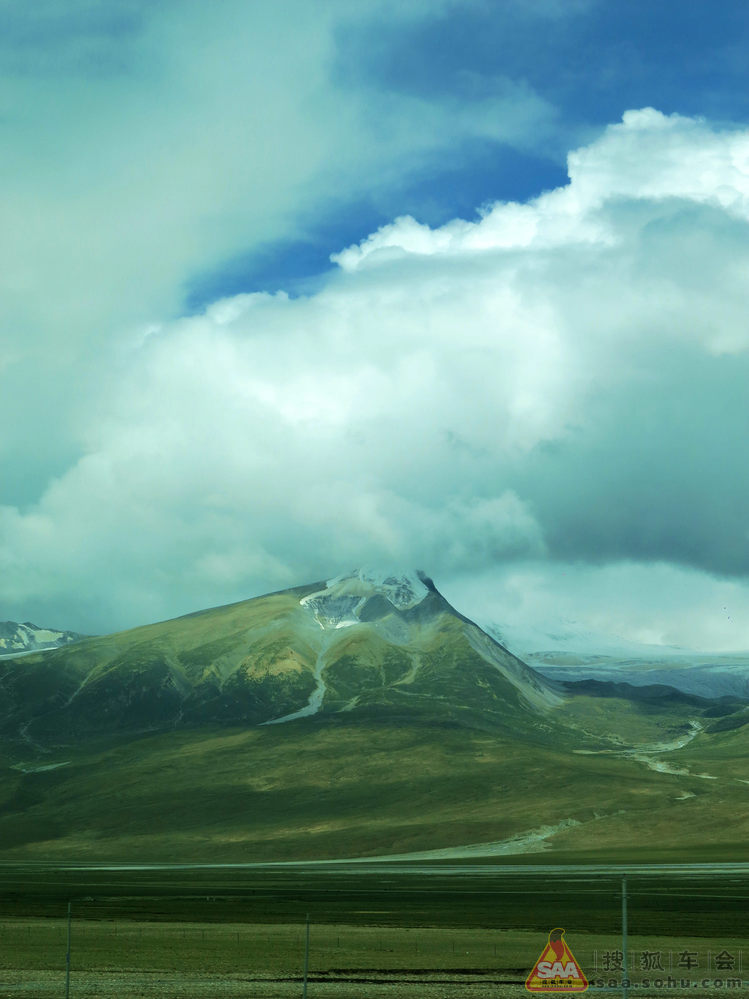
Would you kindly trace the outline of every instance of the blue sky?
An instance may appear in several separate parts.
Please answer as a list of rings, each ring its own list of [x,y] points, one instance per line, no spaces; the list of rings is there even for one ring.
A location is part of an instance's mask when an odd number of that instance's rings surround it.
[[[749,643],[749,480],[740,459],[749,422],[744,390],[749,371],[747,346],[749,10],[744,3],[571,0],[367,0],[182,2],[11,0],[0,5],[0,295],[0,617],[100,632],[327,576],[373,560],[417,564],[456,593],[475,594],[479,578],[493,617],[573,618],[592,628],[642,640],[729,649]]]
[[[710,6],[699,0],[633,0],[627,3],[595,2],[546,4],[484,3],[445,12],[444,16],[415,22],[406,30],[395,24],[388,31],[359,24],[345,40],[353,43],[341,60],[343,78],[418,94],[463,92],[467,97],[500,84],[503,78],[521,79],[559,110],[566,123],[580,127],[606,124],[620,115],[622,108],[654,104],[664,111],[741,120],[747,110],[745,43],[749,21],[747,6],[730,0]]]
[[[188,310],[199,311],[216,298],[244,292],[285,290],[293,294],[303,293],[316,286],[321,275],[330,270],[330,254],[358,240],[363,232],[371,232],[400,215],[409,214],[430,225],[441,225],[455,217],[473,218],[481,205],[496,200],[498,189],[505,200],[522,200],[566,182],[566,167],[536,154],[483,140],[468,143],[451,155],[449,163],[435,162],[424,166],[417,177],[405,176],[401,188],[396,185],[372,198],[361,198],[354,202],[327,205],[322,217],[309,217],[304,237],[291,241],[270,243],[220,263],[216,270],[193,277],[189,282],[185,303]]]
[[[187,306],[197,308],[223,293],[308,286],[308,280],[328,268],[328,254],[399,215],[410,214],[433,226],[457,217],[472,218],[478,206],[493,200],[524,200],[565,183],[567,149],[619,117],[624,109],[651,105],[661,110],[741,124],[749,112],[749,66],[745,57],[749,31],[749,8],[737,2],[720,3],[710,11],[702,0],[628,3],[515,4],[484,3],[446,8],[441,16],[387,24],[379,15],[340,28],[336,34],[337,51],[332,72],[340,86],[433,99],[458,97],[466,102],[499,91],[510,81],[520,81],[548,103],[558,124],[553,134],[537,145],[530,136],[520,148],[490,139],[466,140],[427,162],[417,174],[394,177],[389,188],[351,203],[327,204],[321,217],[310,215],[304,240],[269,245],[222,263],[216,271],[193,278],[188,291]]]

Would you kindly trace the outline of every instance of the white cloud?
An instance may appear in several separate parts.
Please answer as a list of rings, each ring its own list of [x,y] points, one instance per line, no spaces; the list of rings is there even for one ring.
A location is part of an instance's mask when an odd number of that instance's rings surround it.
[[[117,2],[100,6],[77,0],[64,6],[47,2],[4,12],[0,80],[0,228],[6,236],[0,248],[0,294],[4,305],[0,329],[0,423],[17,427],[13,435],[0,436],[0,461],[27,467],[34,483],[60,469],[59,458],[80,448],[79,431],[90,419],[91,394],[128,330],[178,316],[191,281],[270,243],[300,238],[327,207],[374,195],[379,186],[411,174],[450,145],[493,131],[510,142],[535,133],[548,110],[529,90],[516,87],[501,100],[473,105],[440,99],[420,101],[340,84],[335,70],[342,25],[363,20],[376,32],[379,19],[434,17],[450,4],[386,5],[368,0],[352,5],[342,0],[204,4]],[[29,486],[22,501],[34,498]]]
[[[745,580],[719,579],[704,573],[667,564],[626,562],[601,567],[562,562],[554,565],[532,561],[454,576],[443,589],[446,596],[461,612],[483,623],[494,623],[500,630],[507,625],[507,635],[525,646],[524,651],[548,651],[554,647],[583,651],[596,651],[589,638],[607,636],[625,642],[712,652],[746,651],[749,647],[749,583]],[[606,653],[610,650],[602,645],[597,651]]]
[[[568,157],[569,184],[523,204],[499,202],[488,208],[478,222],[454,220],[434,231],[407,215],[384,227],[360,243],[332,256],[344,270],[401,259],[408,255],[460,255],[491,250],[542,250],[584,243],[609,249],[621,245],[630,234],[614,210],[621,199],[630,202],[682,199],[691,203],[715,206],[744,221],[749,219],[749,133],[742,131],[717,132],[704,122],[676,115],[667,116],[651,108],[625,112],[621,124],[612,125],[590,146],[571,152]],[[655,218],[663,212],[660,205],[652,213]],[[614,213],[604,211],[612,205]]]
[[[742,379],[747,363],[746,132],[717,132],[708,123],[636,111],[570,158],[571,184],[523,205],[497,204],[475,222],[457,220],[435,231],[404,218],[335,257],[340,265],[312,296],[250,295],[216,303],[204,315],[158,323],[135,338],[101,383],[84,436],[86,454],[53,482],[35,506],[1,511],[0,594],[7,606],[68,607],[71,618],[43,623],[91,628],[130,624],[329,575],[357,564],[387,560],[419,565],[442,580],[534,559],[548,587],[564,585],[554,562],[690,564],[702,594],[719,574],[749,575],[749,478],[736,456],[745,439],[747,413]],[[578,590],[604,624],[687,644],[689,635],[718,636],[720,620],[697,627],[688,615],[696,602],[681,584],[683,614],[652,584],[652,613],[637,599],[620,622],[595,596],[603,574],[582,568]],[[638,574],[613,568],[606,578],[633,592],[642,589]],[[81,611],[79,595],[96,590],[98,606]],[[549,607],[548,591],[534,606]]]

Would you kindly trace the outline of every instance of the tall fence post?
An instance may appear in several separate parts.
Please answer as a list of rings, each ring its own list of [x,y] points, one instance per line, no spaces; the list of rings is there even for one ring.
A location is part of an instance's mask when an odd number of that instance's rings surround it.
[[[67,910],[67,935],[66,958],[66,969],[65,992],[66,999],[69,999],[70,989],[70,974],[71,952],[71,912],[72,904],[69,900]]]
[[[305,949],[304,960],[303,996],[303,999],[307,999],[307,987],[309,963],[310,922],[309,912],[306,917]]]
[[[627,938],[628,931],[627,920],[627,887],[626,876],[623,876],[621,889],[622,905],[622,966],[623,970],[622,977],[622,999],[627,999],[628,993],[628,961]]]

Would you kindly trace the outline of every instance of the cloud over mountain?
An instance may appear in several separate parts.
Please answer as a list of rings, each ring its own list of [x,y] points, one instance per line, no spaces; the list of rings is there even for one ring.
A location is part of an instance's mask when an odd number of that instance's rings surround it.
[[[36,503],[0,509],[0,596],[8,609],[68,605],[77,629],[129,624],[293,583],[362,562],[390,560],[421,565],[443,580],[470,571],[490,572],[521,561],[588,564],[663,563],[743,583],[749,573],[749,473],[742,458],[749,424],[744,388],[749,381],[746,275],[749,269],[749,132],[647,109],[632,111],[568,157],[570,183],[526,203],[489,203],[475,220],[458,219],[436,228],[402,217],[333,256],[335,268],[307,295],[251,293],[215,302],[201,314],[170,321],[155,313],[147,332],[134,332],[97,372],[98,386],[79,436],[85,453],[52,481]]]

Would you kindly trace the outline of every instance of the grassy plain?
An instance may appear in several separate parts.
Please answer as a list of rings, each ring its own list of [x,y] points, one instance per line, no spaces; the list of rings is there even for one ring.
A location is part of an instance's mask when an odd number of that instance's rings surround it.
[[[19,750],[0,767],[0,849],[5,860],[125,860],[250,862],[381,855],[506,840],[566,820],[574,822],[549,840],[554,850],[594,852],[634,844],[655,849],[667,843],[700,857],[709,843],[713,859],[749,859],[749,790],[740,767],[746,730],[700,737],[720,759],[700,758],[695,773],[656,772],[643,761],[621,755],[627,744],[610,742],[603,753],[600,737],[556,727],[551,735],[541,727],[524,740],[455,723],[402,722],[390,717],[344,720],[307,718],[282,726],[187,729],[116,742],[89,742],[36,755]],[[641,735],[649,741],[675,737],[680,728],[666,716],[643,714]],[[609,725],[610,702],[598,697],[588,712],[592,724]],[[698,753],[696,741],[688,749],[668,754],[667,761],[690,768]]]
[[[63,994],[67,899],[72,897],[71,995],[107,997],[125,995],[283,997],[301,995],[306,913],[310,914],[309,996],[411,998],[523,995],[523,983],[554,925],[565,926],[569,945],[591,981],[612,979],[606,968],[621,946],[621,879],[614,873],[592,875],[571,866],[567,871],[525,870],[478,862],[472,865],[368,865],[365,871],[348,864],[243,868],[119,870],[58,869],[41,865],[0,868],[0,996],[33,995],[42,999]],[[735,964],[749,962],[749,946],[740,928],[749,892],[745,873],[687,875],[653,872],[628,875],[630,976],[634,982],[648,977],[641,968],[643,953],[659,954],[664,977],[690,981],[687,989],[668,989],[668,996],[726,994],[725,985],[712,990],[699,987],[703,978],[726,980],[730,974],[715,967],[716,954],[732,954]],[[686,953],[697,964],[687,970],[680,966]],[[663,994],[663,990],[639,989],[638,995]]]

